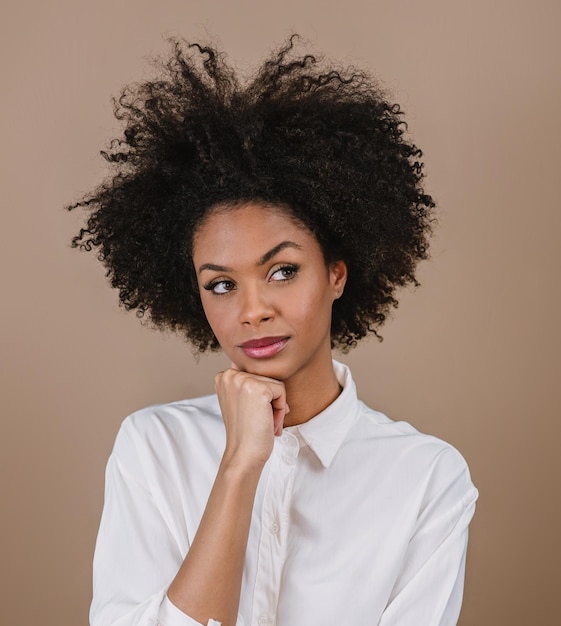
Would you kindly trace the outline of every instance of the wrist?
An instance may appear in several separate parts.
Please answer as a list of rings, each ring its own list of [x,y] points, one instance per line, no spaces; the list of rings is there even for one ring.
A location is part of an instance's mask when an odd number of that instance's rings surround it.
[[[266,461],[251,459],[244,455],[234,453],[229,451],[225,451],[219,469],[219,473],[231,480],[244,482],[253,480],[258,481],[264,467]]]

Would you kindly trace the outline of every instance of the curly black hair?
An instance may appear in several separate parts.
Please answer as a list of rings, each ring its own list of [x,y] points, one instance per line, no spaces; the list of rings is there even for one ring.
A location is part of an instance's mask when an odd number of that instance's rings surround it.
[[[67,208],[84,207],[90,211],[86,226],[72,241],[72,246],[87,250],[97,249],[112,286],[118,289],[122,306],[148,318],[156,327],[182,332],[201,352],[220,348],[202,310],[191,254],[192,236],[212,207],[256,202],[283,207],[315,234],[327,262],[343,258],[350,273],[343,296],[334,303],[331,332],[332,346],[346,351],[370,332],[377,334],[391,307],[396,307],[395,288],[417,283],[414,274],[418,261],[427,258],[428,239],[434,220],[434,201],[422,189],[423,169],[422,152],[405,137],[406,125],[399,105],[389,102],[382,89],[366,72],[335,67],[311,54],[297,55],[294,36],[262,65],[250,80],[241,83],[220,53],[211,47],[174,40],[171,58],[160,62],[160,78],[126,87],[115,102],[115,116],[124,123],[124,134],[101,153],[111,165],[112,175],[89,196]]]

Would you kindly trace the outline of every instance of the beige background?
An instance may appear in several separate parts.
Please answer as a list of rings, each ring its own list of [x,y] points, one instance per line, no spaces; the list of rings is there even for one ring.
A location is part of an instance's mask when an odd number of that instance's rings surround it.
[[[212,375],[223,361],[204,357],[197,365],[185,343],[142,328],[134,316],[120,311],[93,256],[76,253],[67,244],[81,217],[64,213],[62,207],[92,187],[104,172],[98,152],[115,130],[109,99],[124,84],[151,72],[145,56],[166,51],[163,33],[215,40],[243,70],[296,29],[329,56],[374,68],[406,109],[414,139],[426,151],[429,189],[440,202],[441,222],[431,261],[421,266],[422,289],[406,293],[381,345],[371,340],[343,360],[353,365],[361,394],[368,403],[455,444],[467,458],[481,495],[472,531],[462,626],[558,624],[560,579],[560,376],[559,285],[561,225],[559,199],[561,80],[561,4],[556,0],[309,1],[147,0],[4,0],[1,9],[1,242],[2,465],[1,566],[2,624],[86,625],[90,591],[90,563],[102,502],[104,466],[120,421],[132,410],[150,403],[210,392]]]

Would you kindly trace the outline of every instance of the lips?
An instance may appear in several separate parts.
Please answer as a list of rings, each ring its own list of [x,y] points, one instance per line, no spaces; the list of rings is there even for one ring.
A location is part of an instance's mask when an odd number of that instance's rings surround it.
[[[252,358],[268,358],[273,356],[282,350],[287,345],[289,338],[282,336],[275,337],[267,337],[246,341],[238,347],[248,356]]]

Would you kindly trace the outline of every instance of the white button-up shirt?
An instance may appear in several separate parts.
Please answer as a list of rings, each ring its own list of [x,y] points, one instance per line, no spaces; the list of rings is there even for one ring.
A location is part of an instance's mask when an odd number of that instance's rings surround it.
[[[333,404],[305,424],[284,429],[263,472],[257,488],[245,562],[237,626],[451,626],[457,623],[462,597],[468,525],[473,514],[477,493],[464,460],[454,448],[438,439],[420,433],[407,423],[393,421],[359,401],[348,367],[333,362],[343,391]],[[224,450],[225,432],[216,396],[150,407],[127,417],[121,428],[107,466],[105,503],[94,559],[94,596],[90,614],[92,626],[194,626],[200,624],[174,606],[165,595],[195,536]]]

